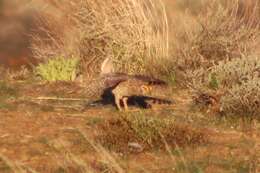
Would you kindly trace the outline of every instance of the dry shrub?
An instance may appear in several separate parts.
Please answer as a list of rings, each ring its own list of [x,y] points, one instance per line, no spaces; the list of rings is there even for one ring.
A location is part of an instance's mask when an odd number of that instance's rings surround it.
[[[166,58],[168,51],[168,34],[167,21],[163,5],[160,1],[140,0],[125,0],[121,1],[115,0],[106,1],[100,0],[77,0],[71,1],[67,0],[63,1],[61,6],[59,0],[47,1],[48,8],[42,13],[40,23],[39,21],[40,30],[39,34],[33,36],[33,50],[35,57],[43,60],[57,56],[70,57],[80,57],[82,61],[82,70],[86,78],[94,75],[99,71],[99,64],[107,57],[113,59],[117,70],[132,73],[145,73],[151,65],[155,65],[162,58]]]
[[[172,49],[178,70],[185,71],[189,69],[197,69],[201,67],[206,68],[210,67],[215,63],[222,60],[229,59],[238,58],[245,54],[246,56],[255,52],[259,42],[259,20],[257,20],[259,17],[259,4],[255,2],[254,6],[250,6],[251,14],[250,16],[247,10],[241,10],[241,4],[237,1],[232,1],[232,3],[221,3],[221,1],[209,1],[204,1],[204,8],[197,16],[193,16],[187,11],[179,15],[183,16],[181,22],[179,19],[173,18],[173,26],[176,26],[175,42]]]
[[[256,77],[259,73],[259,45],[260,37],[259,19],[260,15],[259,10],[260,2],[256,0],[244,1],[237,0],[227,1],[199,1],[199,11],[191,14],[188,10],[180,14],[176,17],[173,16],[172,20],[171,27],[175,27],[171,32],[175,31],[173,43],[171,49],[173,56],[174,67],[176,72],[176,81],[192,88],[197,96],[193,98],[205,95],[211,96],[215,98],[222,97],[218,101],[217,105],[222,105],[224,111],[228,113],[236,112],[230,108],[237,107],[237,112],[241,111],[245,114],[251,114],[249,108],[255,110],[254,106],[247,104],[247,109],[242,108],[245,101],[242,102],[238,97],[233,97],[230,93],[234,92],[238,94],[250,95],[255,93],[255,89],[244,90],[244,86],[250,83],[255,86],[260,77]],[[241,87],[241,90],[234,89]],[[229,97],[232,101],[227,101]]]
[[[247,57],[236,58],[228,61],[226,60],[221,61],[216,65],[210,68],[206,71],[203,69],[196,70],[190,73],[190,79],[192,82],[191,87],[199,94],[203,93],[205,94],[216,95],[220,93],[222,94],[221,99],[219,99],[219,104],[221,104],[222,111],[226,113],[237,114],[251,116],[259,115],[259,105],[260,99],[259,95],[260,69],[260,60],[259,56],[249,56]]]
[[[244,56],[239,58],[235,58],[231,60],[227,60],[219,61],[218,64],[214,65],[206,70],[202,68],[192,71],[190,71],[186,74],[188,74],[188,78],[191,84],[192,88],[198,89],[207,87],[210,89],[220,89],[222,90],[227,89],[235,85],[240,85],[245,82],[253,80],[260,76],[260,58],[257,56]]]
[[[218,65],[214,65],[210,70],[210,74],[215,74],[216,78],[221,86],[222,87],[230,87],[236,84],[240,85],[241,84],[255,79],[260,76],[260,60],[259,56],[249,56],[247,57],[243,56],[243,57],[235,59],[233,59],[229,61],[225,60],[218,63]]]
[[[129,143],[136,143],[143,147],[144,150],[156,149],[157,148],[166,149],[164,145],[168,145],[173,148],[177,145],[179,146],[194,145],[204,143],[208,140],[206,131],[201,129],[196,129],[187,124],[178,124],[172,119],[164,119],[152,117],[148,117],[141,113],[137,114],[128,114],[109,120],[100,126],[101,131],[101,135],[97,136],[97,140],[110,149],[115,150],[121,152],[131,152],[131,148],[129,147]]]
[[[260,118],[260,73],[259,71],[259,76],[252,79],[246,82],[242,82],[241,86],[237,84],[233,86],[232,86],[228,93],[222,98],[221,102],[221,106],[224,112],[233,114],[234,115],[240,115],[252,118],[253,117]]]

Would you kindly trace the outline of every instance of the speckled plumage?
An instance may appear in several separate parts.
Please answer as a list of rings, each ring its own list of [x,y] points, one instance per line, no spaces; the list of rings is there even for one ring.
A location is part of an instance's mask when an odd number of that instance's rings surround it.
[[[158,79],[155,79],[144,76],[136,77],[138,76],[132,76],[132,77],[125,81],[119,83],[112,91],[114,95],[115,99],[115,103],[118,109],[122,110],[121,106],[120,101],[122,101],[125,109],[127,110],[128,108],[127,102],[129,97],[136,96],[140,96],[163,100],[169,100],[170,98],[170,94],[171,90],[170,88],[165,82]]]
[[[103,95],[105,91],[111,89],[115,87],[121,82],[125,81],[128,79],[128,75],[127,74],[119,73],[112,73],[108,74],[102,75],[85,83],[84,88],[84,90],[82,94],[86,97],[96,99],[100,99],[102,95]]]
[[[123,73],[108,73],[110,74],[105,74],[98,77],[97,78],[87,82],[85,85],[83,94],[87,97],[92,98],[99,99],[103,95],[105,91],[112,91],[115,96],[114,92],[117,93],[122,92],[122,94],[135,95],[135,96],[142,95],[140,88],[142,86],[146,85],[153,88],[153,90],[149,93],[143,93],[144,96],[158,96],[158,92],[160,89],[164,89],[168,87],[168,85],[164,81],[150,77],[141,75],[130,75]]]
[[[113,94],[115,98],[115,102],[119,110],[121,110],[120,103],[121,99],[124,103],[125,108],[127,108],[127,104],[126,102],[128,97],[134,96],[138,96],[157,97],[160,99],[167,98],[165,97],[170,88],[165,81],[164,81],[147,76],[141,75],[130,75],[123,73],[115,73],[112,67],[112,63],[110,59],[106,59],[101,66],[101,71],[100,76],[92,80],[85,83],[84,91],[83,93],[86,97],[94,99],[99,99],[103,96],[105,92],[109,92]]]

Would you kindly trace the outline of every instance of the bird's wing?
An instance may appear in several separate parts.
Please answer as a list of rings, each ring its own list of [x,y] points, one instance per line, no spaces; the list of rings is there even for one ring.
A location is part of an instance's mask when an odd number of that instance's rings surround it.
[[[131,77],[130,76],[124,73],[108,73],[110,74],[106,74],[102,76],[101,77],[104,82],[104,89],[113,88],[117,86],[118,84],[127,80]]]
[[[149,76],[141,75],[133,75],[128,77],[130,80],[131,78],[137,80],[141,80],[139,81],[145,82],[150,85],[166,85],[168,84],[164,81],[160,79],[154,78]]]
[[[149,85],[167,85],[167,83],[165,81],[155,78],[147,76],[141,75],[130,75],[123,73],[108,73],[110,74],[103,75],[102,78],[104,82],[104,89],[113,88],[114,88],[120,83],[129,80],[136,80],[141,82],[146,83]]]
[[[109,73],[104,75],[99,76],[99,77],[87,82],[82,93],[84,96],[94,98],[99,98],[105,91],[116,87],[119,83],[127,80],[128,76],[128,75],[125,74]]]

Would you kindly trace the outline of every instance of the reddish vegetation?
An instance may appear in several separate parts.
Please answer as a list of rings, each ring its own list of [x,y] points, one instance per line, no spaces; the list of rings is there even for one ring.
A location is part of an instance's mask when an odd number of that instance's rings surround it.
[[[7,67],[14,69],[18,69],[22,66],[24,65],[29,66],[27,65],[33,64],[37,61],[36,60],[32,58],[32,56],[30,50],[24,47],[23,52],[20,52],[19,55],[14,55],[7,53],[3,53],[5,52],[0,53],[0,63],[6,66]]]

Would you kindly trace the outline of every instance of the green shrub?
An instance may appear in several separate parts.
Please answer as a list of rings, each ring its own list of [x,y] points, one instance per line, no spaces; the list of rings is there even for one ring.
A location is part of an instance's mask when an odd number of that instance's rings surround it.
[[[48,81],[72,81],[75,79],[77,72],[77,68],[79,63],[79,59],[75,58],[71,58],[57,57],[58,58],[49,59],[46,63],[42,63],[37,66],[35,71],[36,75],[42,76],[41,77],[42,79]]]

